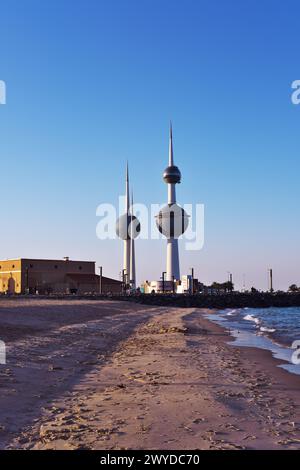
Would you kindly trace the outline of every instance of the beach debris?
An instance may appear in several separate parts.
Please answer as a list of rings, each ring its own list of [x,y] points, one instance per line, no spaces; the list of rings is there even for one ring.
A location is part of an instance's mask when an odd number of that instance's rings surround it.
[[[187,332],[187,328],[183,327],[179,327],[173,326],[175,327],[161,327],[159,331],[160,334],[171,333],[181,333],[185,334]]]
[[[277,441],[278,444],[287,445],[291,444],[300,443],[300,439],[296,438],[288,438],[283,440]]]
[[[63,370],[63,367],[51,365],[49,365],[48,370],[50,371],[54,371]]]
[[[254,435],[248,435],[243,438],[241,439],[244,440],[254,440],[258,438]]]
[[[191,422],[194,424],[198,424],[202,422],[205,422],[205,418],[196,418]]]

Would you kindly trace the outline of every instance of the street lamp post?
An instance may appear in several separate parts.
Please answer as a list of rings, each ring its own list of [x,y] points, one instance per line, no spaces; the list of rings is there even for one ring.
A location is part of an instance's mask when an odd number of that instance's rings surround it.
[[[271,268],[269,269],[270,285],[270,292],[272,293],[274,292],[273,285],[273,269]]]
[[[99,293],[101,296],[102,292],[102,274],[103,270],[102,266],[99,266]]]
[[[164,294],[165,291],[165,278],[166,272],[164,272],[166,271],[162,272],[162,290]]]
[[[125,275],[126,269],[122,269],[122,280],[123,294],[125,293],[126,287],[126,273]]]
[[[29,292],[29,269],[30,268],[26,267],[26,294],[30,293]]]
[[[233,283],[233,276],[231,272],[227,271],[228,277],[228,282],[230,286],[230,291],[232,291]]]
[[[194,292],[194,269],[192,266],[191,271],[191,285],[190,292],[193,296]]]

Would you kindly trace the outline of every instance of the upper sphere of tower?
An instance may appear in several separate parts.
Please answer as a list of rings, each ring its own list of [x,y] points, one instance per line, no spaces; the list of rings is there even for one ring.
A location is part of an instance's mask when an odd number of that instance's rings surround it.
[[[134,216],[129,214],[124,214],[118,218],[116,224],[116,233],[118,237],[124,240],[129,240],[132,236],[132,238],[136,238],[139,235],[141,228],[139,220]],[[132,223],[132,228],[131,226]]]
[[[178,167],[174,165],[170,166],[168,166],[164,171],[163,176],[163,180],[166,182],[164,183],[173,184],[180,183],[181,181],[181,173]]]

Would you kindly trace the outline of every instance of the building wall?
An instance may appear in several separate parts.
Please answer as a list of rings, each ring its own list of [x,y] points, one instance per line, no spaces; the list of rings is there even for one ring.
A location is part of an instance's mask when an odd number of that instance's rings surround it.
[[[86,279],[85,276],[76,274],[77,275],[67,275],[66,280],[68,284],[70,292],[74,291],[79,294],[86,293],[93,293],[98,294],[100,286],[100,276],[95,274],[93,275],[86,275]],[[114,294],[118,294],[122,293],[122,282],[103,276],[102,279],[102,293],[105,294],[111,293]]]
[[[31,292],[40,291],[45,291],[66,292],[66,287],[65,278],[66,274],[95,274],[95,263],[90,261],[56,260],[17,259],[10,260],[4,260],[0,261],[0,293],[25,293],[28,286]]]
[[[116,294],[121,294],[122,292],[122,283],[120,282],[112,282],[108,280],[103,280],[102,285],[102,292],[105,294],[109,293]]]
[[[95,262],[86,261],[60,260],[45,260],[23,259],[21,260],[22,282],[22,292],[25,293],[28,286],[31,292],[35,291],[44,292],[52,292],[63,293],[67,292],[68,288],[65,278],[67,274],[95,274]]]
[[[161,293],[164,291],[165,293],[174,291],[174,282],[165,280],[163,284],[163,281],[159,280],[160,281],[153,281],[147,282],[147,281],[142,284],[142,289],[144,293],[149,294],[153,292],[156,293]],[[176,286],[175,284],[175,288],[176,290]]]
[[[6,260],[0,261],[0,293],[8,292],[11,293],[21,293],[22,286],[21,275],[21,259],[16,259],[14,260]]]
[[[0,293],[25,293],[29,290],[30,293],[36,293],[37,291],[41,294],[48,293],[70,293],[73,289],[79,294],[99,292],[99,277],[95,273],[95,262],[89,261],[56,260],[26,259],[0,260]],[[103,293],[119,293],[123,290],[121,282],[109,278],[103,277],[102,284],[102,289]]]

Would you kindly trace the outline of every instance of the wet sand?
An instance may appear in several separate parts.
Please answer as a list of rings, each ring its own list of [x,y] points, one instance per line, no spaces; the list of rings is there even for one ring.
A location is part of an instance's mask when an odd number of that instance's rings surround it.
[[[0,365],[0,449],[245,449],[300,449],[300,422],[299,397],[300,377],[279,368],[269,352],[251,348],[238,348],[228,343],[231,339],[227,332],[202,316],[209,310],[189,308],[154,307],[119,301],[57,300],[0,300],[0,338],[7,343],[7,365]]]

